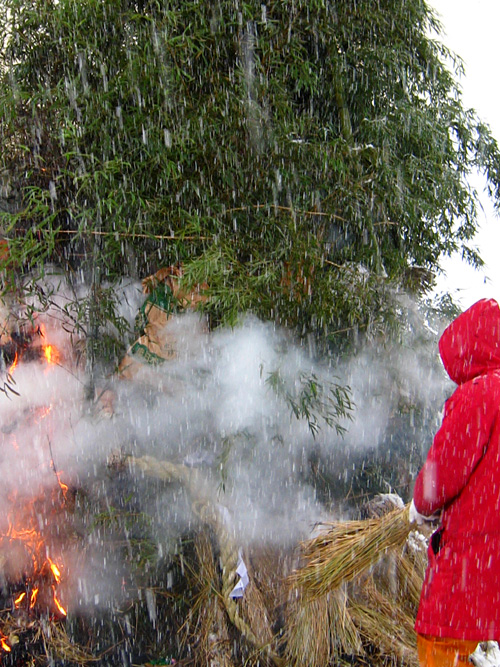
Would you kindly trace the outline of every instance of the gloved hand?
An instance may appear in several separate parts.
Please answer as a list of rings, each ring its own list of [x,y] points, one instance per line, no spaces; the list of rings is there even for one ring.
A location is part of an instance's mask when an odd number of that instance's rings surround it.
[[[410,523],[416,523],[418,527],[425,523],[429,523],[438,520],[440,516],[440,512],[435,513],[430,516],[425,516],[419,513],[416,509],[413,499],[412,499],[409,510],[409,519]]]

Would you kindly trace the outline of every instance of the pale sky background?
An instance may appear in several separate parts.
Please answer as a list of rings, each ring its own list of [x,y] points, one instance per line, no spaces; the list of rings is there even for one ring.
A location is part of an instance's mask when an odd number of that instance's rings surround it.
[[[478,116],[490,126],[496,139],[500,144],[500,88],[497,77],[497,72],[500,65],[500,41],[498,29],[500,24],[500,0],[428,0],[429,4],[435,8],[443,25],[444,33],[441,38],[445,45],[461,57],[465,65],[465,76],[460,81],[463,91],[464,107],[475,109]],[[484,211],[479,213],[480,231],[476,237],[475,242],[486,265],[482,271],[475,270],[456,258],[444,261],[442,265],[447,274],[446,278],[438,278],[438,291],[449,290],[464,309],[482,297],[493,297],[500,301],[500,219],[495,213],[488,197],[484,195],[482,199]],[[482,190],[482,183],[478,181],[478,190]]]

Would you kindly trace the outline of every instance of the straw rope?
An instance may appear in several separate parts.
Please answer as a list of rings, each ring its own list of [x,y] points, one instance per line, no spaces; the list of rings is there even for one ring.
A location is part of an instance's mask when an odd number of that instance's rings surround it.
[[[132,471],[139,470],[146,475],[168,482],[179,482],[185,486],[191,497],[193,510],[202,522],[212,527],[216,536],[219,548],[222,571],[221,597],[230,621],[253,647],[266,656],[276,665],[283,666],[283,661],[271,646],[273,635],[268,620],[266,628],[265,614],[259,614],[259,628],[254,627],[242,616],[239,604],[229,596],[237,581],[236,569],[238,564],[238,549],[229,530],[224,507],[212,500],[215,494],[208,482],[196,469],[147,456],[141,457],[127,457],[127,464]]]

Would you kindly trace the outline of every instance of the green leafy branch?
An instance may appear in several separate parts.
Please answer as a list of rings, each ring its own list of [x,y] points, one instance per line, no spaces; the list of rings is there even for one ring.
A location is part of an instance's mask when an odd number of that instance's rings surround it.
[[[346,430],[341,421],[352,418],[351,414],[354,407],[352,402],[350,388],[329,380],[319,380],[315,373],[301,373],[295,385],[290,389],[281,372],[277,369],[269,373],[265,381],[272,389],[276,395],[284,399],[291,409],[291,414],[298,420],[305,419],[314,438],[319,433],[322,423],[335,430],[338,435],[343,435]]]

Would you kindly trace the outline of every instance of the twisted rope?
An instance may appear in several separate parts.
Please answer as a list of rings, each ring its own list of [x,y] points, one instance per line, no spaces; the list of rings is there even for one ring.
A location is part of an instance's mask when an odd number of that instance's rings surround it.
[[[222,578],[221,597],[230,621],[251,645],[268,656],[274,664],[280,667],[284,664],[283,659],[269,646],[269,642],[259,639],[258,635],[241,614],[240,607],[230,594],[237,581],[236,569],[238,564],[238,548],[229,530],[226,508],[212,500],[214,493],[212,488],[198,470],[183,465],[159,460],[150,456],[128,457],[127,464],[132,471],[138,470],[151,477],[168,482],[179,482],[185,486],[191,497],[193,511],[203,523],[211,526],[217,538],[222,569]],[[268,633],[272,636],[270,628]]]

